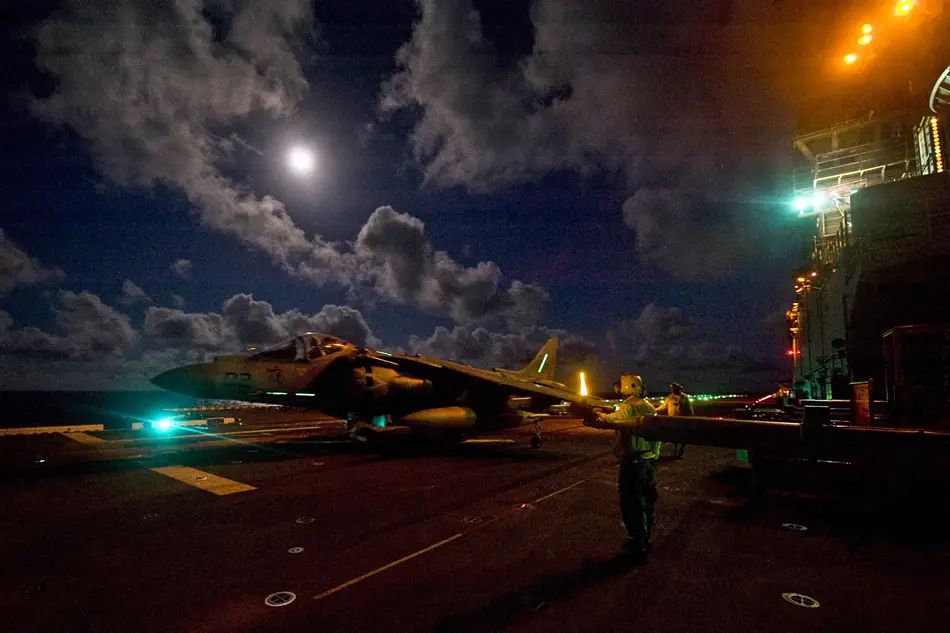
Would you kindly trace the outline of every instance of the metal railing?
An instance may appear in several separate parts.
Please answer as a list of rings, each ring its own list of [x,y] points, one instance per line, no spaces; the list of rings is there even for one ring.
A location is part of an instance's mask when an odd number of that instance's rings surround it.
[[[910,137],[903,135],[815,155],[815,167],[811,169],[797,169],[793,175],[795,191],[800,193],[809,190],[815,190],[852,185],[856,188],[900,179],[917,174],[917,160]]]

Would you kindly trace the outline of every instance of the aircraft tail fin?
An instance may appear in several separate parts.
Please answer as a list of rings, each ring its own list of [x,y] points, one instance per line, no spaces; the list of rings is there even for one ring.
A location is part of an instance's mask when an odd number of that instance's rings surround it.
[[[545,380],[549,381],[553,380],[556,370],[556,366],[558,343],[558,338],[555,336],[549,339],[526,367],[516,373],[519,377],[528,380],[536,381]]]

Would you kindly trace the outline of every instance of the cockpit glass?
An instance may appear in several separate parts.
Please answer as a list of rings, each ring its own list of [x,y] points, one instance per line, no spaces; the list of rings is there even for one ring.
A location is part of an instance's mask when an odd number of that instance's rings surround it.
[[[321,343],[321,348],[325,354],[329,355],[340,351],[347,346],[346,342],[331,336],[324,336]]]
[[[255,356],[265,360],[282,361],[293,361],[297,355],[297,339],[291,339],[274,345],[267,348]]]
[[[314,360],[319,358],[324,355],[320,345],[320,338],[315,335],[308,334],[301,337],[304,341],[307,351],[307,360]]]
[[[265,349],[253,357],[265,360],[278,361],[312,361],[327,355],[339,352],[348,345],[345,341],[332,336],[306,333],[274,345]]]

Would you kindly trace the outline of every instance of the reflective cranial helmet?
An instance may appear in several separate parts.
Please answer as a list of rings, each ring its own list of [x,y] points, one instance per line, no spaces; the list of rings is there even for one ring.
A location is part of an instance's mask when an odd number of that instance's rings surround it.
[[[642,397],[646,391],[642,380],[640,376],[630,373],[621,376],[620,385],[620,391],[623,396],[631,396]]]

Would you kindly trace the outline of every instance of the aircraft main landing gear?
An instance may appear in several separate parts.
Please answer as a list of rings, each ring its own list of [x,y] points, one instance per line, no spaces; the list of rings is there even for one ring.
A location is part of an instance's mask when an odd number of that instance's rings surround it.
[[[531,447],[534,449],[538,449],[542,446],[541,427],[540,422],[536,421],[535,424],[534,433],[531,439]]]

